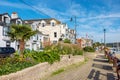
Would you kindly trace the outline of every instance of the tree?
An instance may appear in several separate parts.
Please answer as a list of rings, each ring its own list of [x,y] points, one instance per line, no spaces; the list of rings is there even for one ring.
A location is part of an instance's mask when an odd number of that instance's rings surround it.
[[[8,33],[9,38],[10,37],[12,41],[18,41],[20,46],[19,48],[20,50],[20,54],[22,58],[23,56],[23,52],[25,48],[25,42],[30,39],[31,36],[35,35],[37,31],[33,31],[31,27],[28,25],[20,25],[14,24],[10,26],[10,31]]]
[[[94,42],[96,43],[93,43],[93,47],[95,48],[101,46],[102,44],[98,42]]]

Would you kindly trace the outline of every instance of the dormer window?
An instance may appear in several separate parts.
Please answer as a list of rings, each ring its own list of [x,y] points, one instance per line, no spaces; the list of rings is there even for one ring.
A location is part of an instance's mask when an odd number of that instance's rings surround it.
[[[8,17],[4,17],[4,23],[10,23],[10,21]]]
[[[51,26],[55,26],[55,23],[53,22],[51,22]]]
[[[46,23],[43,19],[40,23],[41,23],[41,27],[45,27]]]
[[[45,23],[42,23],[42,27],[45,27]]]

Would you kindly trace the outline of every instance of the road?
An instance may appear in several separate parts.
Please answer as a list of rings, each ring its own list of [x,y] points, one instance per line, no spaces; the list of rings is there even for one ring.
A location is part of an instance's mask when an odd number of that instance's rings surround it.
[[[90,58],[89,59],[86,63],[77,67],[71,68],[64,71],[60,73],[53,76],[46,77],[46,79],[44,80],[115,80],[116,78],[116,73],[113,72],[112,68],[112,64],[109,64],[107,60],[108,59],[104,59],[104,55],[101,53],[96,53],[96,56],[93,55],[95,54],[89,54],[88,56],[88,53],[86,57]]]

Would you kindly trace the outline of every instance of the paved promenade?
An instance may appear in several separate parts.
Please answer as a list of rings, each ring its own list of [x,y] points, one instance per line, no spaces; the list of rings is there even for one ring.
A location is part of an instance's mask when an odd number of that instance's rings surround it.
[[[107,59],[104,59],[104,55],[101,53],[96,53],[96,56],[94,56],[94,54],[87,55],[89,54],[87,54],[84,56],[89,57],[89,61],[85,64],[81,66],[67,70],[59,74],[55,75],[51,77],[49,77],[45,80],[115,80],[116,78],[116,73],[113,72],[112,68],[112,64],[109,64],[107,61]]]

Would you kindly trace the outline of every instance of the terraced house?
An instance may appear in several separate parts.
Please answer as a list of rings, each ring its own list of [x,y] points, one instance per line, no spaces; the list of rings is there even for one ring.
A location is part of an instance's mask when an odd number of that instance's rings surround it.
[[[68,24],[65,24],[56,19],[52,18],[48,18],[50,19],[39,19],[29,20],[25,20],[24,23],[29,24],[33,27],[34,26],[35,27],[36,26],[38,30],[44,34],[48,35],[49,36],[50,44],[52,44],[56,43],[60,40],[64,40],[66,38],[70,39],[72,43],[75,43],[75,38],[74,37],[75,33],[74,30],[69,29],[67,25]]]
[[[22,26],[23,22],[25,24],[31,25],[30,26],[33,30],[37,30],[38,31],[36,35],[32,36],[26,43],[25,48],[33,50],[40,50],[38,49],[43,48],[47,45],[54,44],[61,40],[63,40],[67,38],[71,40],[72,43],[75,43],[75,34],[74,30],[70,29],[67,25],[67,24],[60,22],[60,21],[53,18],[47,19],[40,19],[28,20],[24,20],[24,21],[20,18],[16,12],[13,12],[11,15],[11,16],[7,13],[0,14],[0,47],[8,47],[6,46],[14,47],[17,51],[19,48],[19,42],[17,41],[12,42],[8,36],[7,32],[10,30],[10,25],[13,24],[19,24],[17,25],[21,24]]]

